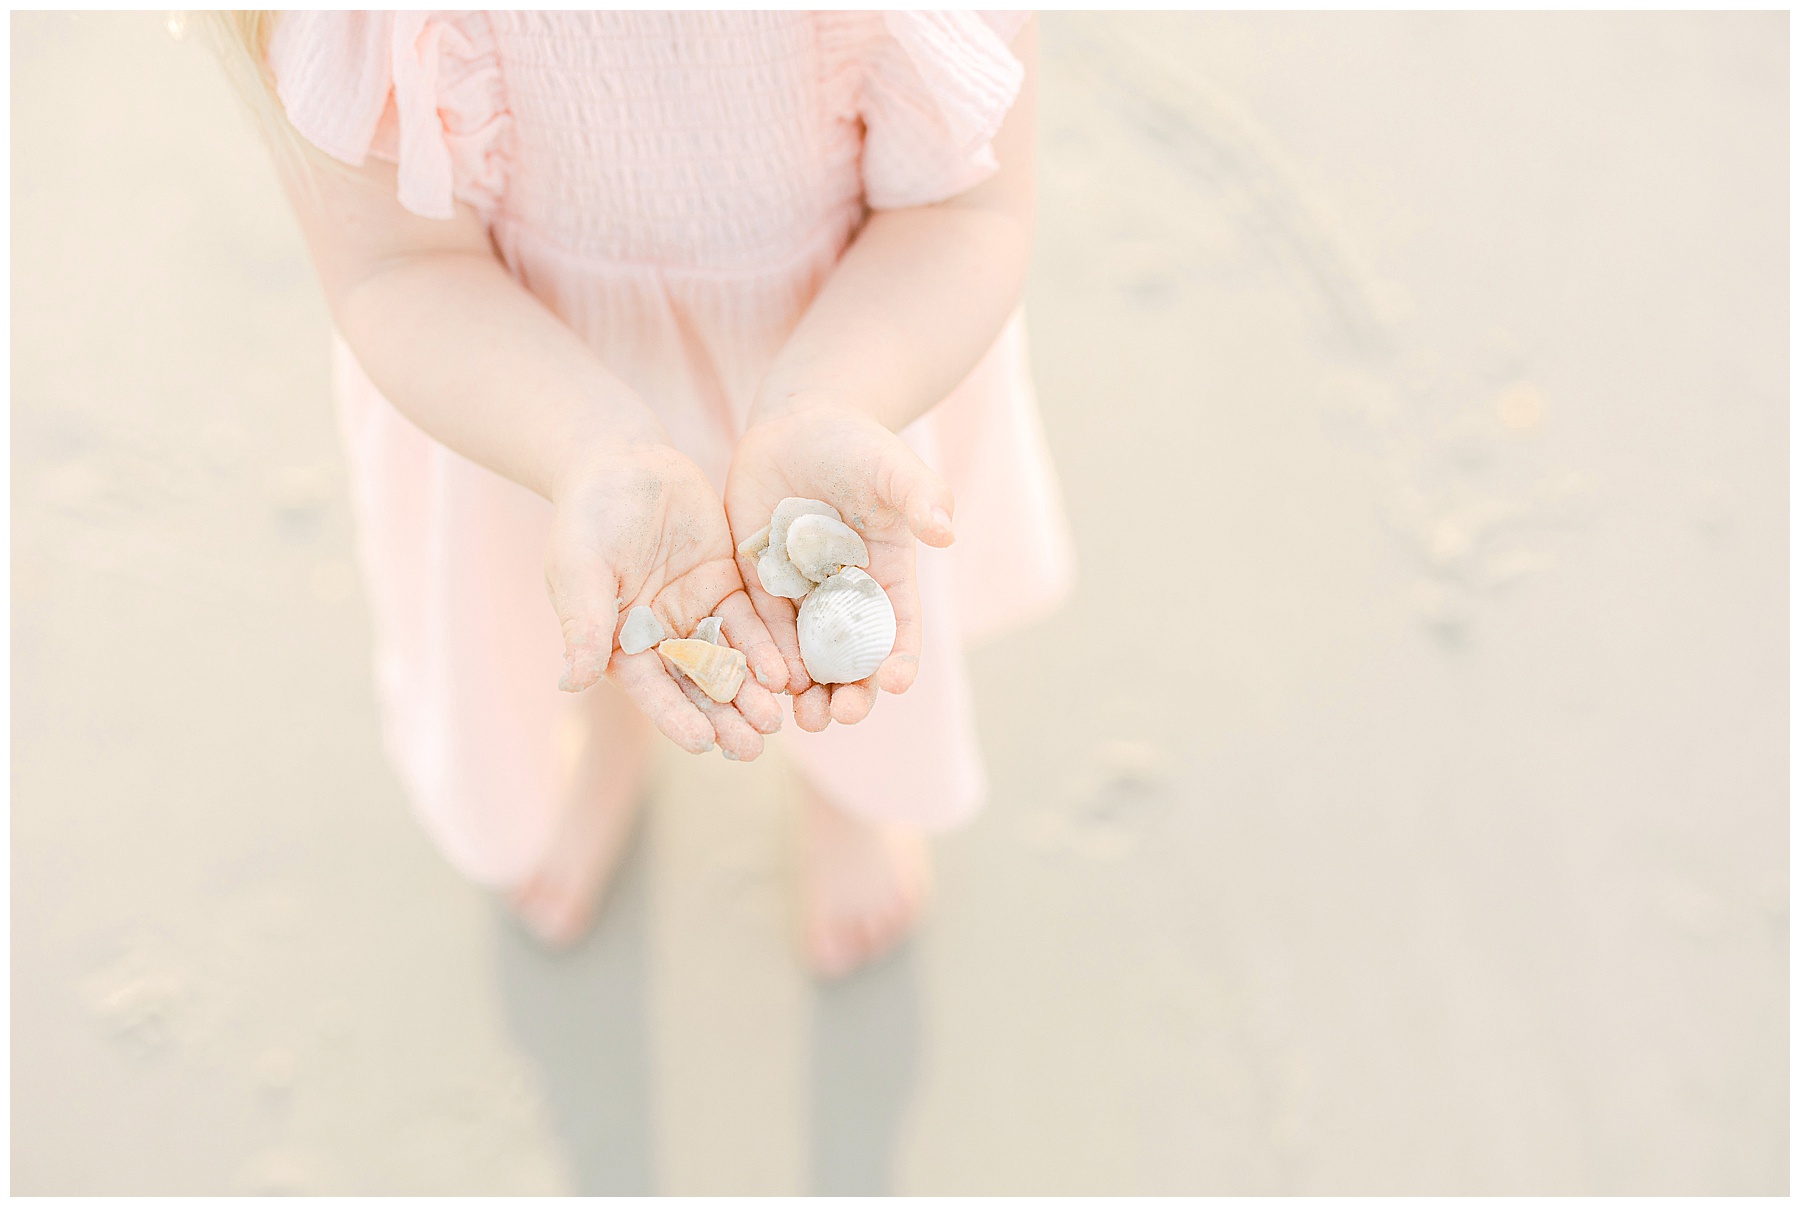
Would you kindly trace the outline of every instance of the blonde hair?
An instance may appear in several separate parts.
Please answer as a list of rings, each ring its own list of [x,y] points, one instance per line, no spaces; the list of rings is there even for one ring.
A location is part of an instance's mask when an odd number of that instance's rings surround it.
[[[275,80],[268,61],[268,46],[281,13],[276,11],[208,10],[194,13],[171,13],[170,31],[183,31],[191,25],[198,27],[220,63],[228,79],[247,106],[254,124],[278,161],[278,167],[302,180],[310,180],[311,171],[322,167],[342,169],[342,165],[319,151],[292,126],[277,95]]]

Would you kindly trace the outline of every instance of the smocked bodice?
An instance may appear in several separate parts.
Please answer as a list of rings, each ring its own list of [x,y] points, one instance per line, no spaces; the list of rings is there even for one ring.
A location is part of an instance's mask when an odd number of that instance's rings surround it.
[[[996,167],[988,144],[1019,86],[1023,70],[1006,45],[1023,14],[734,12],[499,12],[484,13],[289,13],[280,22],[270,52],[280,94],[298,130],[331,154],[355,164],[371,153],[399,164],[401,204],[427,217],[448,217],[455,198],[474,206],[507,242],[594,265],[652,265],[676,271],[734,273],[797,266],[809,250],[840,243],[863,210],[934,203],[971,186]]]

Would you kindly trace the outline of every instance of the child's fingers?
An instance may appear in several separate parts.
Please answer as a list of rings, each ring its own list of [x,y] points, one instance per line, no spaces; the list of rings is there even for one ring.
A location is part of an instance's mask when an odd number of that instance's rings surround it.
[[[789,674],[786,660],[770,634],[746,591],[739,589],[725,599],[713,613],[720,618],[725,639],[733,646],[745,654],[755,681],[770,692],[779,692],[786,686]]]
[[[856,724],[868,716],[876,701],[877,689],[870,681],[837,685],[831,689],[830,704],[830,714],[833,721],[844,725]]]
[[[915,653],[893,653],[885,660],[870,681],[881,690],[894,694],[901,694],[908,690],[916,680],[919,667],[919,655]]]
[[[781,710],[773,694],[752,678],[747,677],[732,703],[754,729],[765,735],[777,732],[781,726]]]
[[[896,632],[894,646],[877,671],[871,682],[879,684],[880,689],[897,695],[908,690],[916,679],[922,643],[922,622],[916,575],[916,550],[910,542],[902,542],[904,547],[899,553],[900,563],[889,583],[882,583],[895,612]]]
[[[563,691],[580,692],[595,683],[606,672],[613,649],[619,610],[617,577],[609,566],[593,556],[564,555],[554,549],[546,565],[546,585],[561,626],[565,647],[565,668],[559,686]]]
[[[784,690],[791,694],[803,692],[811,683],[800,654],[795,623],[797,611],[797,602],[772,595],[762,588],[754,562],[740,555],[739,566],[743,572],[746,593],[771,640],[785,663],[787,672]]]
[[[830,722],[830,690],[822,685],[811,685],[794,698],[793,706],[796,722],[802,730],[809,732],[820,732],[826,729]]]
[[[955,541],[952,520],[955,507],[954,495],[946,483],[910,448],[897,438],[884,458],[877,485],[883,502],[904,514],[909,528],[920,541],[935,547],[947,547]]]
[[[615,654],[609,667],[612,677],[660,731],[677,745],[691,753],[704,753],[712,748],[715,738],[715,726],[685,695],[664,666],[662,658],[652,649],[633,655]]]
[[[764,744],[761,735],[752,728],[734,706],[713,701],[694,683],[685,676],[671,669],[670,673],[683,694],[706,718],[717,735],[719,747],[725,758],[734,761],[752,761],[762,753]]]

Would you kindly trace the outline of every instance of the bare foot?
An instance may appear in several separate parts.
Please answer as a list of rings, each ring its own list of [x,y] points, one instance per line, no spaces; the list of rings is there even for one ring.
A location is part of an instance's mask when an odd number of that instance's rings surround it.
[[[927,844],[918,830],[863,821],[833,806],[803,780],[801,897],[805,955],[815,974],[825,978],[840,978],[884,955],[910,934],[924,911],[930,892],[930,865]]]
[[[586,690],[584,701],[585,740],[576,759],[557,832],[538,868],[507,895],[509,904],[527,928],[544,943],[555,948],[571,947],[586,933],[640,808],[652,750],[650,725],[628,699],[604,681]]]

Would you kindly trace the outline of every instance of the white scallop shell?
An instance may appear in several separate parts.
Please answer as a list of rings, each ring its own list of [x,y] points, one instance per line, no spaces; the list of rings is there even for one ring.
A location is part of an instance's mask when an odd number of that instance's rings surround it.
[[[848,566],[867,567],[869,560],[867,548],[861,537],[849,526],[828,516],[812,514],[798,516],[789,524],[785,545],[789,562],[812,582],[821,582]]]
[[[640,605],[631,609],[620,631],[619,640],[621,651],[628,656],[643,652],[660,642],[666,635],[664,628],[650,607]]]
[[[699,623],[692,635],[693,639],[703,640],[716,645],[722,645],[727,644],[722,635],[722,622],[718,616],[708,616]]]
[[[852,683],[872,675],[891,652],[896,638],[896,619],[890,600],[878,583],[860,569],[848,568],[826,579],[807,596],[798,613],[797,626],[800,649],[808,675],[817,683]]]

